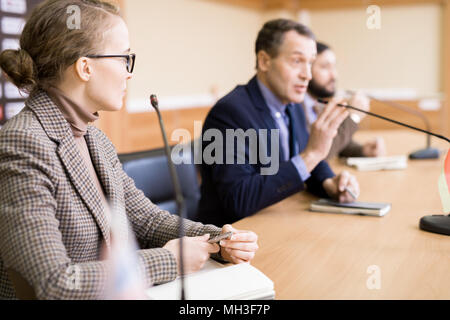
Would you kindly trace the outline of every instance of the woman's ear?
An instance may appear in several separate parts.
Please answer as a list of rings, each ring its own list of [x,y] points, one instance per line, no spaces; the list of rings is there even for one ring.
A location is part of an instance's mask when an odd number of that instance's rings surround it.
[[[89,81],[92,74],[92,67],[90,64],[90,59],[86,57],[81,57],[76,61],[74,66],[76,75],[80,80],[85,82]]]

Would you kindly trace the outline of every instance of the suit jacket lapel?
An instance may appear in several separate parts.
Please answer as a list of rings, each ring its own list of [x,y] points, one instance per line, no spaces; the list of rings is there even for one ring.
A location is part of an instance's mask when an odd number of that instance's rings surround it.
[[[109,246],[110,234],[109,222],[107,219],[107,215],[98,191],[95,186],[84,162],[74,140],[73,136],[68,136],[62,140],[57,149],[57,152],[66,170],[71,181],[82,199],[94,217],[99,227],[108,246]]]
[[[255,107],[261,114],[261,119],[265,124],[265,128],[272,129],[276,129],[277,127],[275,122],[270,114],[270,110],[265,101],[259,88],[257,81],[256,76],[254,76],[247,85],[247,89],[251,99]]]
[[[130,235],[130,231],[128,227],[124,228],[123,226],[128,226],[125,204],[123,186],[117,173],[105,151],[98,143],[98,141],[95,137],[94,127],[89,126],[85,136],[92,161],[100,181],[104,189],[106,198],[108,199],[109,205],[109,213],[112,220],[113,218],[115,227],[112,225],[113,237],[122,237],[119,239],[127,239]],[[120,225],[120,229],[118,229],[118,224]]]
[[[58,143],[57,153],[66,171],[69,178],[85,204],[95,219],[108,246],[110,241],[110,229],[105,210],[98,192],[89,174],[88,170],[76,145],[70,126],[64,118],[62,114],[45,92],[41,91],[27,101],[27,105],[36,115],[50,139]]]
[[[124,204],[123,203],[123,191],[121,188],[122,185],[118,179],[116,172],[106,155],[105,150],[98,145],[98,141],[94,137],[93,128],[89,126],[87,132],[85,136],[86,140],[93,164],[95,168],[100,181],[104,189],[107,198],[113,208],[122,208]]]
[[[251,101],[252,101],[260,120],[264,123],[263,129],[268,129],[267,135],[267,139],[266,144],[268,155],[272,154],[271,131],[273,129],[279,129],[275,122],[272,116],[258,85],[257,80],[255,75],[249,82],[246,87],[250,97]],[[279,152],[279,161],[283,161],[283,156],[282,152]]]
[[[277,128],[277,127],[270,113],[270,110],[265,101],[260,90],[255,76],[251,79],[247,85],[247,89],[255,107],[262,113],[262,118],[265,123],[269,129],[273,129]],[[309,136],[306,126],[306,120],[301,104],[295,104],[294,111],[294,117],[297,121],[296,126],[297,129],[296,132],[297,141],[299,145],[300,152],[303,151],[307,144]]]

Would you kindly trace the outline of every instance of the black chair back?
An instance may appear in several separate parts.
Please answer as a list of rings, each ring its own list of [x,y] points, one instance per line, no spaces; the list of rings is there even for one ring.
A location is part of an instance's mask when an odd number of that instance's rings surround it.
[[[136,187],[144,192],[145,196],[162,209],[166,210],[173,214],[177,213],[174,190],[170,175],[166,156],[163,148],[125,154],[119,154],[119,159],[123,166],[124,171],[134,180]],[[182,159],[174,159],[175,161],[181,160],[185,163],[175,164],[186,206],[187,219],[195,220],[200,196],[200,191],[197,171],[194,162],[193,150],[189,147],[182,150],[187,151],[182,153]]]

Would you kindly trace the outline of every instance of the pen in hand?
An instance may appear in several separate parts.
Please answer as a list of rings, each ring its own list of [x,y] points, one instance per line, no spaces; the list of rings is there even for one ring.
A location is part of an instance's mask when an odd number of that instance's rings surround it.
[[[347,187],[345,187],[345,191],[351,195],[354,200],[356,200],[357,196]]]

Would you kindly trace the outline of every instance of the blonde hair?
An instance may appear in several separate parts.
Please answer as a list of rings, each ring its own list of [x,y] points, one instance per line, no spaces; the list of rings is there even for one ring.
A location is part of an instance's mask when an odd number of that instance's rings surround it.
[[[111,17],[119,16],[119,10],[117,6],[103,0],[47,0],[34,9],[23,30],[20,40],[20,50],[5,50],[0,55],[0,67],[12,82],[22,91],[31,93],[39,89],[44,89],[59,82],[64,71],[81,57],[92,54],[98,54],[104,40],[103,34],[113,25]],[[69,28],[68,24],[69,14],[67,9],[71,6],[76,6],[80,14],[80,28]]]

